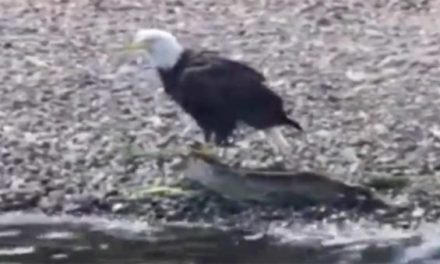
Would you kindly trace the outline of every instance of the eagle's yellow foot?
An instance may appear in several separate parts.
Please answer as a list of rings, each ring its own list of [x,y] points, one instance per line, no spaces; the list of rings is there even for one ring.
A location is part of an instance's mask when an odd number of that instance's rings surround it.
[[[201,143],[197,142],[190,147],[190,151],[189,155],[192,156],[197,156],[206,159],[217,161],[222,157],[220,156],[219,156],[215,145],[210,143]]]

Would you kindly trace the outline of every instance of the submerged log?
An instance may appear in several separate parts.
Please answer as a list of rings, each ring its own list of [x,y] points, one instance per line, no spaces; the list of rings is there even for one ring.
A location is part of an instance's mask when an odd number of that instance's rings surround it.
[[[204,155],[193,155],[185,173],[185,177],[226,198],[241,202],[245,201],[279,205],[301,207],[319,205],[326,205],[342,209],[357,208],[362,210],[369,211],[388,208],[387,204],[378,198],[367,188],[361,186],[349,185],[326,176],[311,172],[277,171],[269,171],[264,169],[254,170],[239,168],[234,168],[224,164],[217,159]]]

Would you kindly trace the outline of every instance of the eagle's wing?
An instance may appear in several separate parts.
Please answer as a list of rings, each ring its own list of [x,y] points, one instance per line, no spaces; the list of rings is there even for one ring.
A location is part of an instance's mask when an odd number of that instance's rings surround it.
[[[236,126],[237,119],[235,109],[231,108],[229,98],[225,84],[222,80],[227,79],[228,76],[224,69],[213,67],[213,65],[197,65],[186,68],[182,73],[178,82],[179,91],[182,105],[185,110],[189,112],[206,133],[216,133],[217,140],[221,141],[225,140],[229,137]]]
[[[195,107],[202,108],[205,110],[209,109],[214,110],[216,109],[221,110],[224,101],[219,88],[219,84],[216,80],[216,75],[209,66],[195,66],[184,70],[179,80],[178,85],[183,98],[184,98],[183,103],[186,107],[194,108]]]
[[[218,106],[222,107],[232,103],[243,103],[256,100],[255,96],[261,94],[262,90],[267,90],[263,83],[265,79],[263,75],[245,64],[221,58],[215,58],[189,67],[184,71],[180,79],[179,85],[184,88],[186,92],[190,92],[194,94],[190,100],[205,100],[209,99],[209,104],[213,104],[213,107]]]

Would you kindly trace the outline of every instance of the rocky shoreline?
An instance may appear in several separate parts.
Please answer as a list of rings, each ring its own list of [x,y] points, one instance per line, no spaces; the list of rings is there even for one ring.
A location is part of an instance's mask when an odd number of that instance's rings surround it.
[[[387,199],[408,208],[406,215],[435,220],[440,216],[439,184],[440,168],[440,72],[440,37],[436,32],[440,9],[436,1],[323,1],[173,1],[39,1],[11,1],[0,2],[0,46],[0,84],[0,211],[39,211],[49,214],[96,214],[112,216],[135,216],[153,220],[209,220],[213,222],[274,217],[278,219],[308,215],[320,215],[317,208],[302,211],[231,204],[211,193],[185,197],[164,197],[156,194],[142,200],[127,200],[121,192],[165,181],[166,186],[178,184],[184,168],[180,157],[160,161],[153,159],[127,162],[129,153],[182,146],[200,138],[200,132],[163,93],[155,75],[144,70],[134,61],[123,67],[118,64],[119,50],[129,39],[135,29],[152,25],[174,31],[189,46],[218,50],[226,55],[246,61],[266,74],[270,86],[285,97],[287,110],[305,126],[305,132],[299,135],[284,131],[294,149],[289,161],[301,170],[323,172],[344,182],[365,184],[374,179],[405,179],[409,184],[383,192]],[[277,162],[266,143],[255,133],[245,130],[246,137],[240,137],[241,149],[231,158],[245,167],[268,166]]]

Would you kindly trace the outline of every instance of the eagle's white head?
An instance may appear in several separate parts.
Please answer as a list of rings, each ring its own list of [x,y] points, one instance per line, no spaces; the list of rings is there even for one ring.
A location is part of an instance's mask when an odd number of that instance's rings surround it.
[[[147,52],[151,60],[152,66],[156,68],[163,69],[167,69],[172,68],[176,64],[180,57],[184,49],[183,48],[175,37],[170,33],[162,30],[156,29],[139,29],[136,33],[132,42],[129,46],[129,50],[142,50]]]

